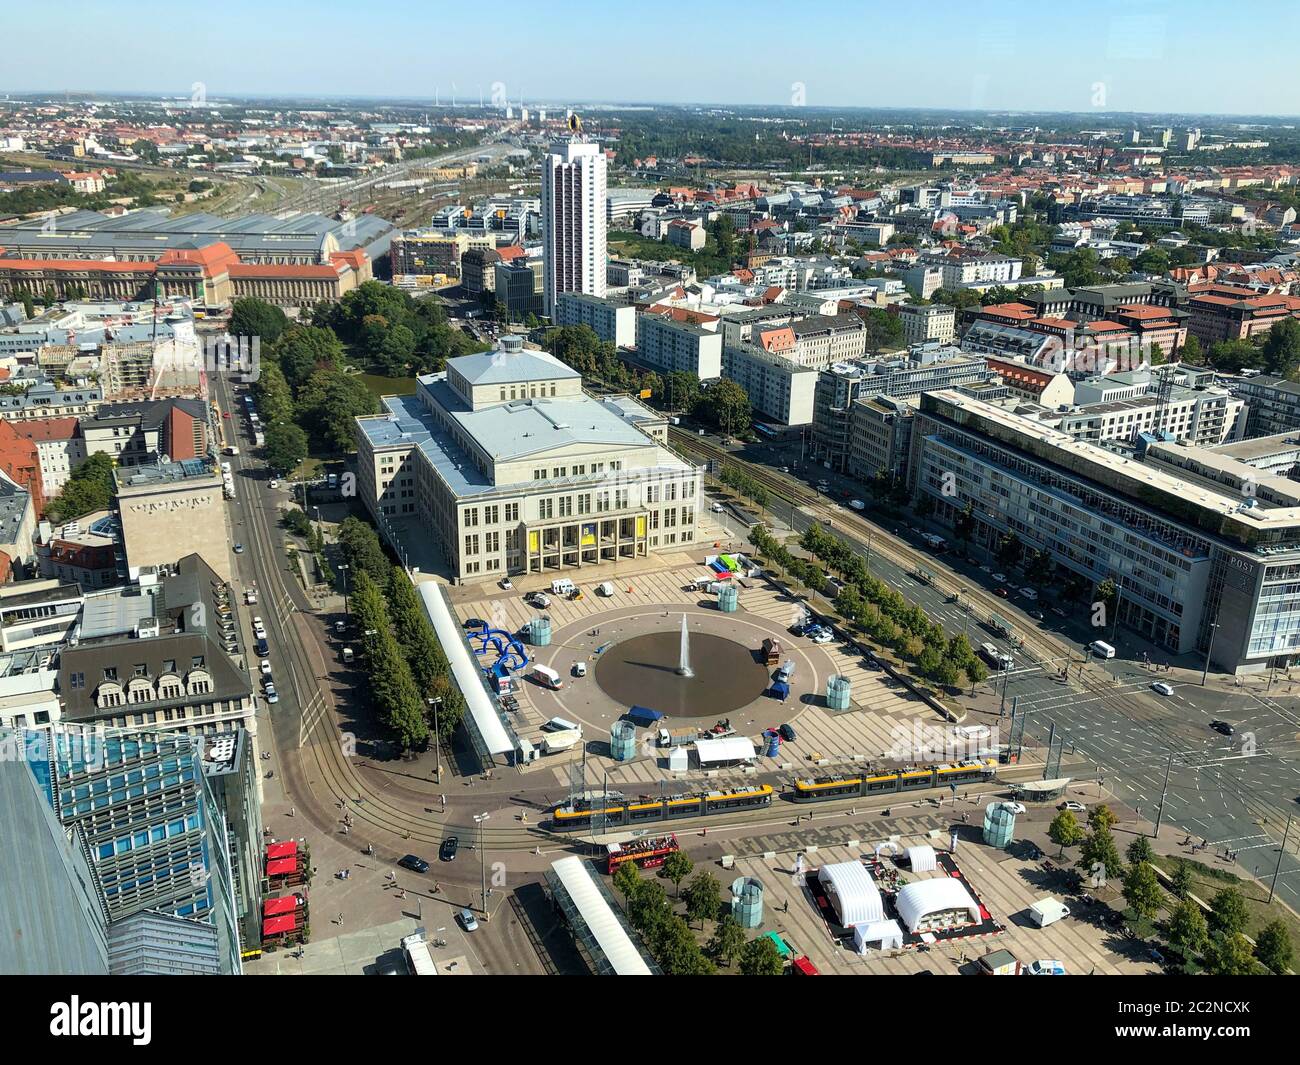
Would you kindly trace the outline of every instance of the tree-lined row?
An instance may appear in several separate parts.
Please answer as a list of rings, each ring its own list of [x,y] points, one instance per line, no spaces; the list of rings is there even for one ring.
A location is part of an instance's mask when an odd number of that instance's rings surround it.
[[[414,587],[402,567],[389,562],[372,528],[355,517],[346,519],[340,529],[339,541],[352,585],[352,612],[361,634],[367,668],[373,682],[372,695],[381,720],[393,730],[404,749],[419,746],[429,739],[433,710],[430,701],[438,701],[437,725],[441,738],[448,739],[465,714],[464,696],[452,678],[450,665]]]
[[[869,574],[864,559],[853,551],[846,542],[819,526],[812,526],[802,535],[800,546],[841,578],[844,586],[834,598],[836,611],[859,631],[913,663],[916,674],[946,688],[984,680],[989,673],[963,633],[948,638],[942,625],[931,620],[922,608],[907,601],[901,593]],[[826,590],[826,572],[814,563],[795,555],[760,525],[750,532],[749,541],[764,555],[808,588],[823,594]]]

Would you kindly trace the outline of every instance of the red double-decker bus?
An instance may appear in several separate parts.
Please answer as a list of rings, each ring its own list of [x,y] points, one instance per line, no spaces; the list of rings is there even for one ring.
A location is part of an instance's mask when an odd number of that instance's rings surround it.
[[[607,845],[606,872],[612,875],[620,865],[630,861],[643,868],[652,868],[662,865],[669,854],[680,850],[680,846],[674,833],[661,837],[633,840],[622,844],[614,843]]]

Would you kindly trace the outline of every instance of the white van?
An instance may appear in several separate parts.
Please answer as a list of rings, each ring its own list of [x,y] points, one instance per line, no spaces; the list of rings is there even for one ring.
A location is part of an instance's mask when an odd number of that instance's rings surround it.
[[[615,593],[614,585],[608,580],[597,585],[595,589],[596,593],[604,597],[612,597]]]
[[[795,662],[787,658],[782,664],[778,670],[776,676],[776,680],[782,682],[788,682],[792,677],[795,671]]]
[[[1040,928],[1044,928],[1070,915],[1070,908],[1054,898],[1047,898],[1032,904],[1029,908],[1029,916],[1034,925]]]
[[[573,580],[566,578],[558,578],[552,580],[550,587],[551,593],[555,595],[565,596],[570,595],[575,591],[575,586]]]
[[[1113,659],[1116,655],[1116,649],[1110,644],[1100,640],[1092,642],[1089,646],[1090,650],[1097,656],[1106,659]]]
[[[535,665],[530,675],[534,681],[553,690],[560,690],[563,686],[563,682],[557,671],[541,664]]]
[[[547,732],[562,732],[575,731],[581,734],[581,726],[575,722],[557,716],[550,719],[541,726],[542,731]]]

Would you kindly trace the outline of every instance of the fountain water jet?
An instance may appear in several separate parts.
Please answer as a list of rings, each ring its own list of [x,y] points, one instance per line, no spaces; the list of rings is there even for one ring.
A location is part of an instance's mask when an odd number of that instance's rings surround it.
[[[690,665],[689,654],[689,638],[687,624],[687,617],[683,613],[682,620],[679,666],[676,672],[680,677],[691,678],[695,675]]]

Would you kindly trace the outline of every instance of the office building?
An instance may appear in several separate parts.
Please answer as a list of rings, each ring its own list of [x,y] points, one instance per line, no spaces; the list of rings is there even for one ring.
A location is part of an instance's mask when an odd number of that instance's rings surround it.
[[[543,310],[544,263],[539,259],[520,256],[513,259],[497,261],[494,268],[495,276],[494,288],[496,303],[504,305],[511,319],[524,319],[530,315],[541,317]]]
[[[220,469],[212,459],[188,459],[182,461],[120,467],[114,471],[116,503],[125,568],[132,576],[149,567],[170,567],[183,557],[195,553],[214,569],[223,581],[231,579],[229,543],[225,518],[223,484]]]
[[[1231,377],[1222,379],[1232,393],[1246,402],[1248,406],[1247,424],[1245,433],[1247,437],[1268,436],[1300,428],[1300,384],[1275,376],[1261,375],[1253,377]]]
[[[994,550],[1004,535],[1014,534],[1028,551],[1046,550],[1064,578],[1072,574],[1089,585],[1112,579],[1118,589],[1117,620],[1171,653],[1208,652],[1212,664],[1231,673],[1252,672],[1291,662],[1300,651],[1300,597],[1293,591],[1300,576],[1300,507],[1276,507],[1192,474],[1122,456],[949,389],[924,395],[914,424],[908,472],[910,490],[928,496],[938,520],[951,524],[969,505],[975,518],[974,544]]]
[[[889,311],[897,315],[903,327],[904,337],[908,345],[936,342],[943,344],[952,343],[956,334],[956,308],[941,304],[916,305],[910,304],[892,304]]]
[[[575,136],[553,145],[542,164],[542,228],[544,269],[543,304],[546,315],[553,318],[558,297],[561,292],[577,292],[604,297],[606,289],[606,248],[607,220],[606,158],[598,145]]]
[[[357,419],[359,494],[383,528],[405,523],[416,535],[441,545],[449,574],[457,581],[474,581],[512,574],[566,571],[693,544],[700,495],[698,471],[666,449],[655,436],[662,419],[627,396],[608,404],[583,393],[580,375],[545,352],[525,349],[520,337],[504,337],[496,351],[449,360],[445,372],[419,377],[415,395],[383,398],[387,414]]]

